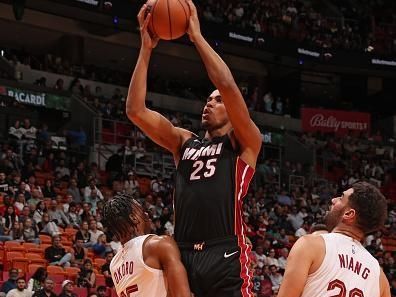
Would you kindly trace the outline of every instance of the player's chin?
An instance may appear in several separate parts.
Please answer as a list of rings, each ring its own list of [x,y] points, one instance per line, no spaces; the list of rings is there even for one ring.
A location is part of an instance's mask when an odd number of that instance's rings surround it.
[[[201,127],[206,130],[210,127],[210,124],[208,120],[204,119],[202,119],[201,123]]]

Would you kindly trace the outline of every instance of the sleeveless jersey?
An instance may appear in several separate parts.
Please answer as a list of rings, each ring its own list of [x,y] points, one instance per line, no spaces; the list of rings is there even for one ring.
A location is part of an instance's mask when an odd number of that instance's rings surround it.
[[[303,293],[301,297],[309,297],[318,296],[322,297],[339,296],[367,297],[380,296],[380,267],[378,261],[357,241],[345,235],[337,233],[321,234],[325,242],[325,257],[319,269],[308,277]]]
[[[148,236],[153,236],[149,234],[149,235],[140,236],[132,239],[125,244],[117,253],[112,260],[110,264],[110,271],[118,297],[150,297],[154,296],[159,297],[167,297],[167,285],[162,270],[155,269],[148,266],[144,263],[142,250],[144,242]]]
[[[246,194],[251,179],[255,170],[239,158],[238,153],[233,149],[230,138],[226,135],[209,140],[205,139],[201,140],[195,137],[191,138],[183,145],[176,174],[174,198],[175,220],[175,241],[180,242],[191,243],[236,235],[244,235],[244,226],[242,222],[242,206],[243,198]]]

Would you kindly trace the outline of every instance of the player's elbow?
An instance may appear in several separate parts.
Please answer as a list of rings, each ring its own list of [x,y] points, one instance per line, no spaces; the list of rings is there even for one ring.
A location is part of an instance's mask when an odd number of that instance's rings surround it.
[[[141,109],[135,107],[127,106],[126,109],[126,114],[129,120],[130,120],[134,123],[138,122],[142,115],[144,111]]]

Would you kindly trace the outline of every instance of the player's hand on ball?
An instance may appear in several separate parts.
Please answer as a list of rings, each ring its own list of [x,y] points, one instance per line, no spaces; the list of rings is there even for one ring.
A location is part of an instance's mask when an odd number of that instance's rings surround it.
[[[191,15],[190,14],[189,25],[187,32],[191,41],[194,42],[196,38],[196,37],[201,35],[200,26],[196,7],[192,1],[193,0],[186,0],[186,2],[189,6]]]
[[[146,13],[148,8],[146,4],[144,4],[140,10],[137,17],[138,19],[142,43],[142,47],[146,48],[151,49],[155,48],[158,43],[159,39],[157,36],[151,36],[148,30],[148,24],[151,18],[151,12]]]

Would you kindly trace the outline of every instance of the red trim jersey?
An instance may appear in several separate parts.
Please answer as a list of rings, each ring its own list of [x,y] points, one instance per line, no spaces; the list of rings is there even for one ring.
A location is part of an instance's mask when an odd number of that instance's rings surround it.
[[[242,217],[242,209],[243,197],[245,196],[254,173],[254,169],[241,160],[232,145],[228,135],[209,140],[193,137],[186,141],[182,148],[176,175],[174,199],[175,217],[175,238],[177,242],[191,243],[237,235],[244,235],[244,229]]]

